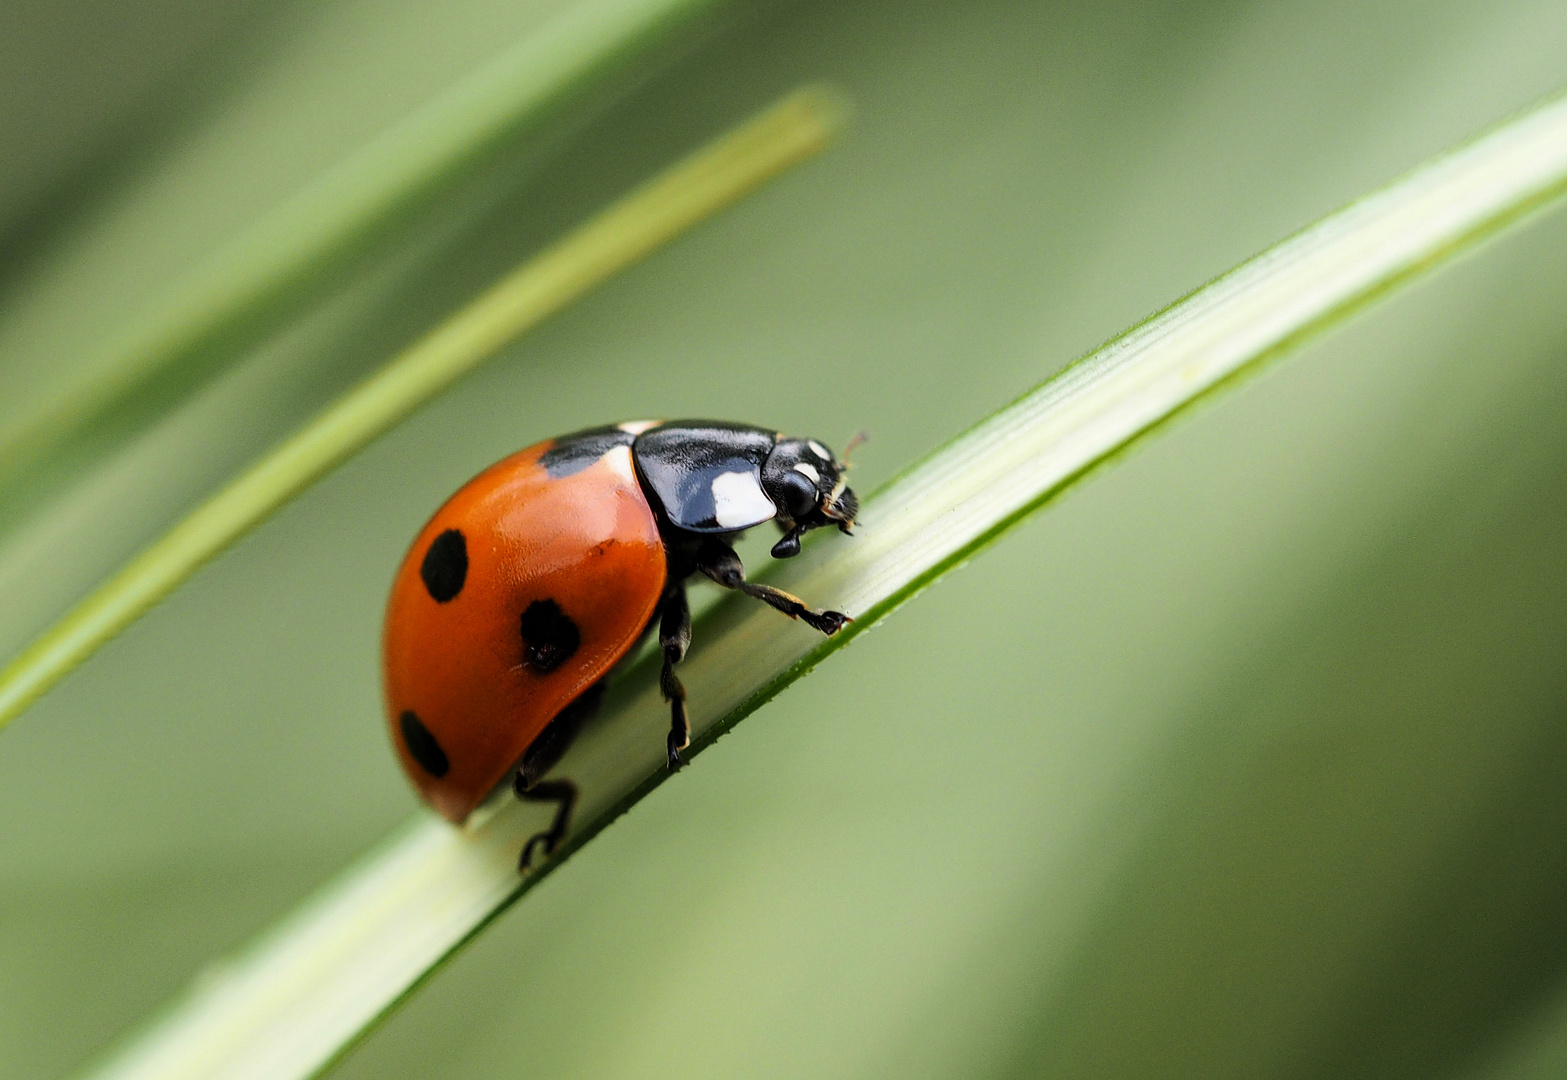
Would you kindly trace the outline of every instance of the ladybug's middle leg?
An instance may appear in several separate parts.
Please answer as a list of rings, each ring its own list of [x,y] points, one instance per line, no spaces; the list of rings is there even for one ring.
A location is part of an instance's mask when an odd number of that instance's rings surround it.
[[[724,588],[739,590],[747,595],[760,600],[792,618],[798,618],[817,630],[831,636],[852,620],[843,613],[829,610],[817,611],[810,608],[799,598],[776,588],[746,581],[741,560],[731,547],[721,541],[708,538],[694,557],[697,569]]]
[[[541,848],[545,856],[552,854],[566,833],[578,795],[576,784],[568,779],[544,780],[544,776],[556,765],[570,746],[585,720],[596,712],[604,694],[604,684],[600,682],[588,688],[556,716],[525,751],[514,782],[515,794],[524,801],[554,803],[558,809],[549,828],[530,837],[523,847],[519,860],[519,870],[525,871],[531,867],[535,847]]]
[[[680,753],[690,743],[690,729],[685,702],[687,693],[674,671],[674,665],[682,660],[689,646],[691,637],[691,618],[683,580],[672,583],[663,601],[659,637],[663,658],[660,680],[661,691],[671,707],[671,724],[667,742],[668,768],[672,771],[679,769],[683,763]]]

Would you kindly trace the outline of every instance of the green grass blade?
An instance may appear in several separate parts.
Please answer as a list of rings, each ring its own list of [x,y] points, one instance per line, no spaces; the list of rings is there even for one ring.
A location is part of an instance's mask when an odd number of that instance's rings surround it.
[[[190,382],[172,376],[188,367],[222,362],[222,343],[278,316],[314,282],[345,264],[377,237],[444,188],[485,163],[504,145],[538,126],[563,105],[715,6],[719,0],[588,0],[576,4],[433,101],[351,155],[199,267],[84,366],[91,374],[64,388],[0,434],[0,500],[41,468],[80,456],[74,445],[127,425],[163,381]]]
[[[532,259],[401,355],[200,507],[101,586],[0,671],[0,728],[78,663],[158,601],[204,563],[316,479],[510,341],[620,269],[825,146],[839,127],[842,108],[829,93],[809,88],[790,95],[744,125],[680,162]]]
[[[828,642],[757,604],[725,603],[706,620],[681,674],[690,694],[697,752],[805,671],[1107,458],[1198,399],[1416,275],[1450,260],[1496,230],[1567,191],[1567,100],[1554,100],[1435,161],[1245,263],[1113,341],[936,452],[867,501],[857,540],[822,536],[777,576],[781,585],[858,617],[851,628]],[[459,831],[423,814],[190,996],[95,1075],[105,1078],[231,1076],[302,1077],[321,1069],[543,874],[520,880],[512,866],[523,839],[544,824],[542,809],[501,798]],[[662,763],[667,712],[651,665],[645,664],[611,688],[611,701],[559,767],[583,789],[577,826],[545,873],[665,778]]]

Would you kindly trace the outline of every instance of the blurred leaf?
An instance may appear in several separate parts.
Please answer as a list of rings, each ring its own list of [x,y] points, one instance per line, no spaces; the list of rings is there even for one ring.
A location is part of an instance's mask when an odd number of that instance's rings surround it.
[[[545,25],[341,160],[194,268],[85,357],[70,358],[75,375],[19,412],[16,399],[0,415],[0,529],[16,524],[22,512],[56,491],[88,465],[161,416],[243,354],[243,347],[283,321],[383,237],[548,120],[570,102],[715,6],[718,0],[586,0],[566,7]]]

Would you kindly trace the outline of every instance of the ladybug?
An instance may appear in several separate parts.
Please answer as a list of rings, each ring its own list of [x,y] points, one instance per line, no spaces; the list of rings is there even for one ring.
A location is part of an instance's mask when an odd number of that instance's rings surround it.
[[[527,870],[537,848],[549,855],[566,832],[578,790],[569,779],[544,780],[602,697],[606,676],[656,623],[663,656],[660,687],[672,710],[666,757],[670,770],[680,767],[690,732],[683,687],[674,670],[691,642],[685,580],[698,572],[832,636],[851,620],[840,612],[815,610],[787,592],[747,581],[731,542],[745,530],[771,520],[783,531],[770,553],[780,559],[797,555],[804,532],[829,525],[849,534],[859,503],[843,479],[847,467],[822,443],[748,425],[713,421],[644,421],[594,428],[536,444],[498,462],[468,482],[435,513],[408,550],[391,589],[383,640],[384,692],[391,737],[403,767],[423,798],[447,819],[459,824],[511,774],[519,798],[556,805],[553,824],[524,844],[518,866]]]

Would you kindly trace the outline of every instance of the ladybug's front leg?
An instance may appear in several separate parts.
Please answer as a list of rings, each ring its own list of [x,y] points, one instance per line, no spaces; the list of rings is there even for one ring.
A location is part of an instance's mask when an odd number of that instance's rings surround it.
[[[816,611],[807,606],[800,598],[769,586],[749,582],[744,579],[743,564],[731,547],[719,540],[707,538],[695,558],[697,569],[724,588],[739,590],[749,596],[763,601],[791,618],[798,618],[820,632],[832,636],[852,619],[843,613],[829,610]]]
[[[663,601],[659,637],[663,658],[660,680],[662,694],[671,705],[671,724],[667,742],[668,768],[673,772],[684,764],[680,754],[690,743],[690,728],[685,704],[687,692],[674,672],[674,665],[683,659],[691,639],[691,619],[684,584],[677,581],[671,585]]]

